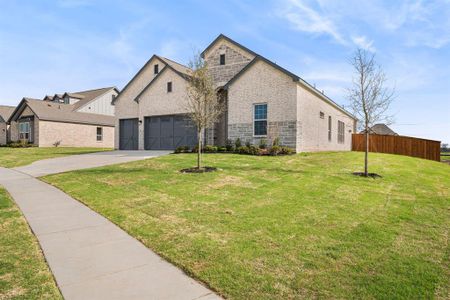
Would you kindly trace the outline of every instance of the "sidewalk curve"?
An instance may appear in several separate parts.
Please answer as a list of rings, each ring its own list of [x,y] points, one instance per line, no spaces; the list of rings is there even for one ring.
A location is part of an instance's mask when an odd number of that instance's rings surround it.
[[[6,188],[20,208],[37,238],[60,289],[65,299],[220,299],[220,297],[198,282],[189,277],[179,269],[164,260],[110,221],[56,188],[19,171],[0,167],[0,184]]]

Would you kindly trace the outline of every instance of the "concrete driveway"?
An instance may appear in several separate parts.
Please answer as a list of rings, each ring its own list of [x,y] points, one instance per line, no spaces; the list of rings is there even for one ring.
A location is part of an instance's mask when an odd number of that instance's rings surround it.
[[[158,151],[154,150],[144,151],[123,151],[118,150],[114,151],[101,152],[77,155],[68,156],[56,158],[46,159],[34,162],[30,165],[13,168],[14,170],[36,177],[70,171],[90,168],[116,164],[128,162],[166,155],[171,153],[171,151]]]

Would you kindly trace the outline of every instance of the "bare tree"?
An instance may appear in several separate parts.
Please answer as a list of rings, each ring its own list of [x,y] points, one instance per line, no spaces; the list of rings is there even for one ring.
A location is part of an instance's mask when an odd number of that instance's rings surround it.
[[[193,70],[188,81],[187,90],[187,95],[186,108],[189,113],[189,117],[197,127],[198,149],[197,166],[198,170],[202,168],[202,156],[203,134],[206,128],[212,128],[224,111],[224,106],[222,101],[220,101],[219,97],[214,85],[213,79],[208,69],[206,61],[197,53],[188,65]]]
[[[361,49],[357,49],[351,59],[350,62],[354,69],[355,74],[352,81],[352,87],[348,89],[348,97],[351,103],[355,115],[362,123],[365,135],[365,152],[364,175],[368,177],[368,160],[369,142],[370,128],[377,122],[391,123],[392,117],[387,115],[387,111],[395,97],[395,90],[385,86],[387,80],[386,76],[380,66],[376,63],[374,54],[370,54],[365,50]]]

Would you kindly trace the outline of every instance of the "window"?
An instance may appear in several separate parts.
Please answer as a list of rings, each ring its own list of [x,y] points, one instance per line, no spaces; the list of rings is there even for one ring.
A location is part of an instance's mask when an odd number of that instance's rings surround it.
[[[225,65],[225,54],[220,54],[220,65]]]
[[[320,112],[320,118],[323,119],[324,119],[324,113],[322,112]]]
[[[96,132],[96,140],[98,141],[102,141],[103,139],[103,128],[101,127],[97,127]]]
[[[160,65],[156,64],[154,66],[154,74],[158,74],[159,72],[159,66]]]
[[[20,122],[19,125],[19,139],[21,140],[25,140],[30,141],[31,135],[31,129],[30,122]]]
[[[344,122],[340,121],[338,121],[338,143],[344,143],[345,141],[345,126]]]
[[[332,119],[330,115],[328,118],[328,141],[331,142],[332,136]]]
[[[167,82],[167,90],[168,94],[170,92],[172,92],[172,82]]]
[[[254,107],[254,135],[257,136],[263,136],[267,135],[267,104],[255,104]]]

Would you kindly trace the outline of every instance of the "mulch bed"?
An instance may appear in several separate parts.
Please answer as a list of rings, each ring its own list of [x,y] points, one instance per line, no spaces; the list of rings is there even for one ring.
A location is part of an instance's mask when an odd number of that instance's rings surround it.
[[[217,171],[217,168],[213,167],[210,167],[206,166],[201,168],[200,169],[196,167],[190,168],[188,168],[180,170],[181,173],[204,173]]]
[[[378,174],[374,173],[368,173],[367,176],[366,176],[364,172],[353,172],[352,174],[356,176],[367,177],[370,177],[374,179],[378,178],[382,178],[382,176]]]

